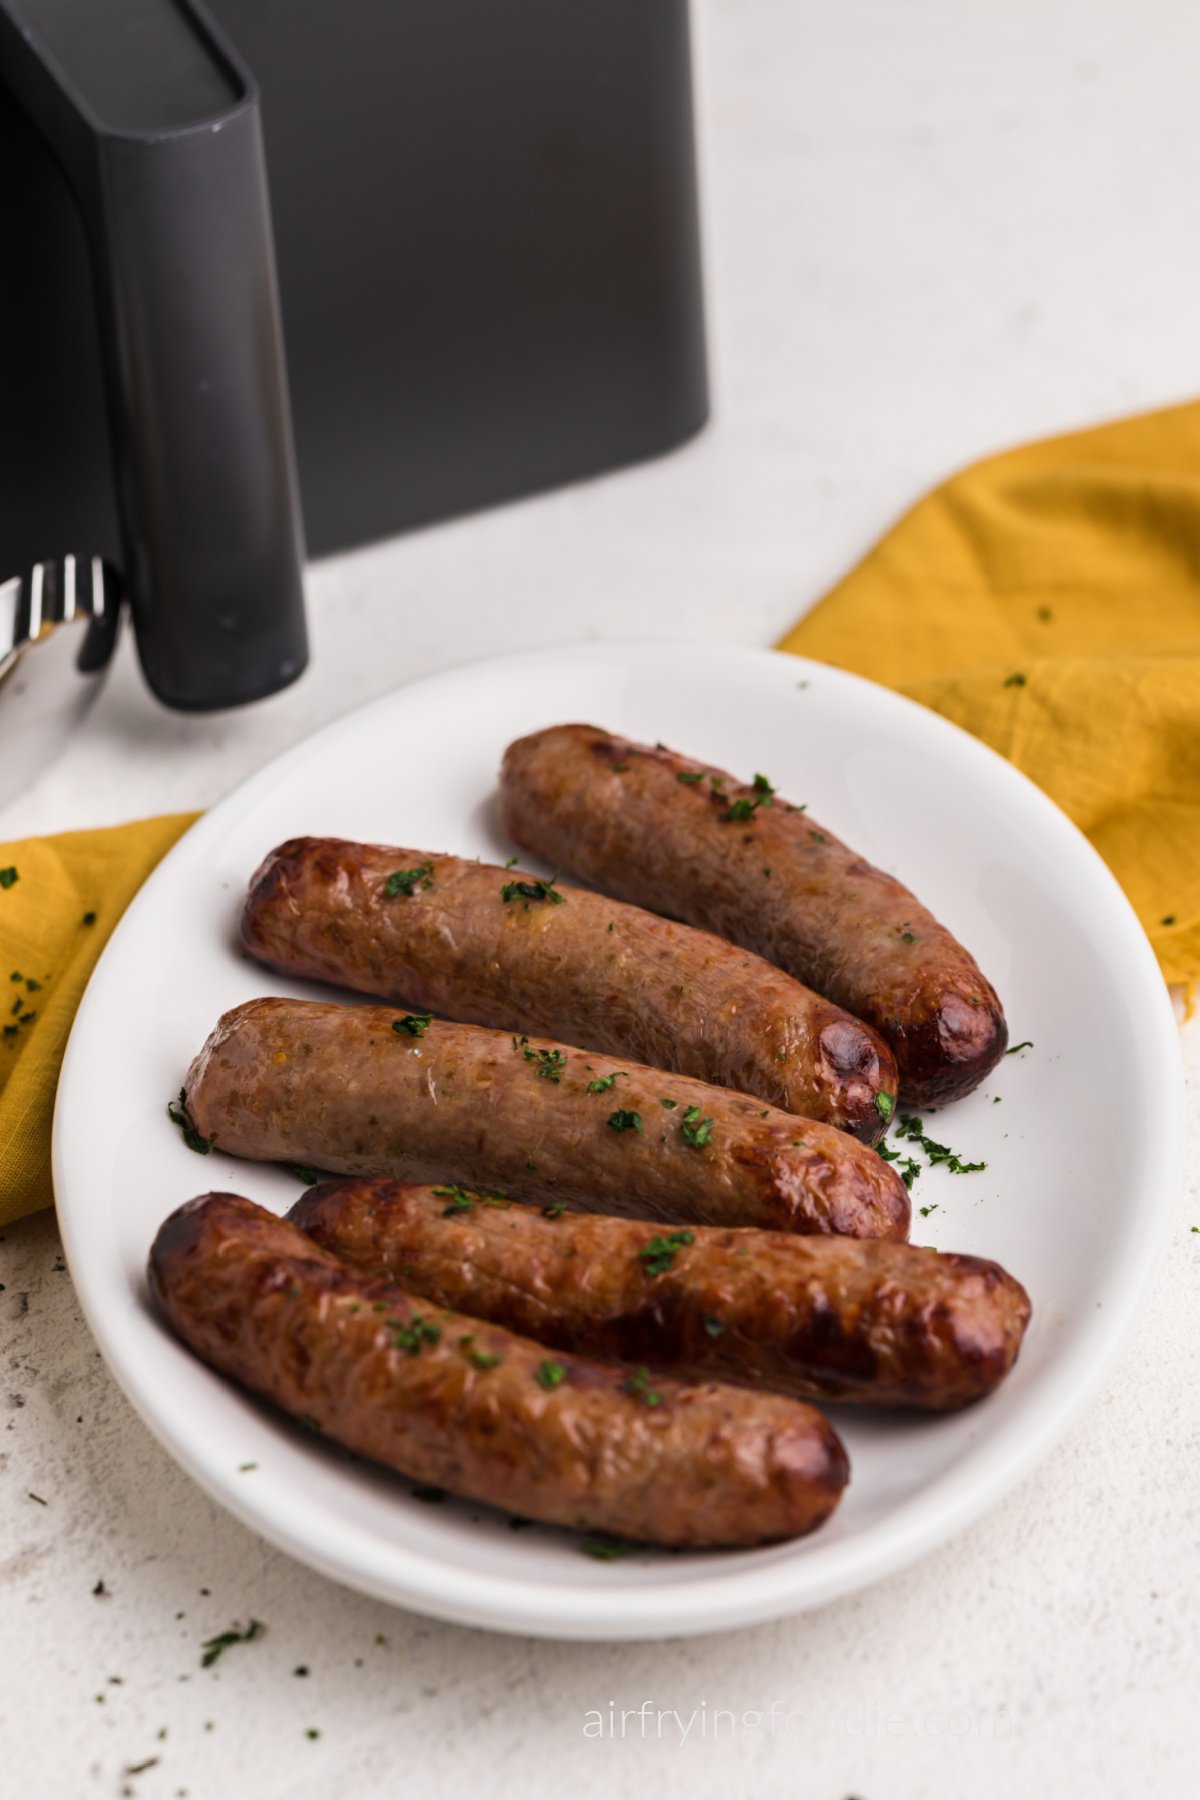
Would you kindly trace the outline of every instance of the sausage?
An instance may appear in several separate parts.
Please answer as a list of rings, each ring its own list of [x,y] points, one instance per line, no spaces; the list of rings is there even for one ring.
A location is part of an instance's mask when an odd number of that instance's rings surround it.
[[[809,1122],[698,1081],[542,1040],[373,1007],[270,998],[247,1002],[222,1018],[185,1077],[186,1104],[193,1128],[228,1154],[311,1165],[326,1171],[510,1189],[542,1204],[561,1200],[588,1209],[637,1213],[670,1220],[900,1238],[907,1234],[911,1205],[902,1181],[874,1151],[830,1126]]]
[[[500,777],[500,817],[513,842],[616,896],[721,935],[767,959],[870,1025],[891,1047],[899,1067],[901,1098],[915,1105],[941,1104],[970,1092],[996,1064],[1008,1043],[1000,1000],[972,957],[897,880],[869,864],[805,811],[784,801],[761,775],[752,786],[661,746],[650,748],[586,725],[564,725],[536,732],[507,747]]]
[[[433,1188],[382,1181],[342,1180],[311,1188],[290,1210],[287,1217],[323,1247],[363,1273],[398,1281],[427,1300],[486,1319],[561,1350],[659,1367],[687,1379],[715,1378],[814,1399],[948,1411],[977,1400],[1000,1384],[1016,1359],[1031,1310],[1026,1291],[995,1262],[905,1244],[708,1227],[666,1233],[623,1219],[538,1210],[454,1187]]]
[[[210,1193],[180,1206],[160,1227],[149,1256],[151,1295],[172,1329],[203,1361],[346,1448],[416,1480],[544,1522],[598,1530],[668,1546],[745,1546],[793,1537],[814,1529],[832,1512],[849,1477],[846,1454],[834,1430],[817,1411],[797,1400],[756,1395],[715,1383],[692,1385],[570,1357],[547,1359],[544,1346],[452,1311],[434,1310],[392,1285],[350,1271],[288,1223],[236,1194]]]
[[[879,1139],[898,1089],[892,1053],[870,1029],[767,963],[717,937],[595,895],[454,856],[326,838],[298,838],[273,850],[253,877],[241,922],[242,944],[257,959],[289,975],[314,978],[465,1021],[579,1044],[757,1095],[771,1105],[841,1127],[871,1143]]]

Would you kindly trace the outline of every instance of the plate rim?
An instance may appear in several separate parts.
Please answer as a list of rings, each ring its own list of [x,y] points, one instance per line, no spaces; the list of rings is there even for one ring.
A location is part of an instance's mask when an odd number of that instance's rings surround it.
[[[325,1576],[359,1591],[458,1624],[526,1636],[579,1641],[633,1641],[724,1631],[797,1614],[863,1590],[958,1534],[1018,1485],[1090,1404],[1126,1343],[1165,1252],[1170,1221],[1182,1181],[1185,1119],[1182,1056],[1167,984],[1131,904],[1098,852],[1048,795],[997,752],[949,720],[890,688],[832,665],[771,648],[647,638],[543,646],[466,660],[403,683],[329,720],[250,772],[200,815],[152,871],[118,922],[90,977],[69,1033],[55,1100],[51,1152],[54,1192],[64,1253],[82,1311],[110,1372],[151,1435],[211,1498],[261,1537]],[[1143,1166],[1136,1212],[1142,1225],[1116,1297],[1105,1305],[1104,1329],[1080,1329],[1072,1361],[1086,1365],[1044,1397],[1025,1437],[996,1465],[995,1457],[940,1476],[938,1502],[920,1514],[918,1494],[889,1519],[883,1544],[870,1541],[883,1527],[826,1549],[821,1566],[798,1565],[802,1592],[794,1593],[777,1563],[701,1578],[691,1584],[622,1584],[609,1589],[562,1583],[536,1590],[518,1577],[459,1570],[399,1542],[389,1546],[392,1574],[325,1550],[319,1536],[303,1530],[307,1501],[289,1517],[256,1504],[256,1495],[203,1462],[142,1390],[123,1354],[119,1329],[97,1315],[98,1298],[79,1274],[83,1258],[73,1207],[68,1125],[93,1010],[113,947],[132,933],[172,871],[260,789],[267,791],[324,741],[341,735],[413,692],[507,668],[609,660],[621,663],[663,651],[675,658],[779,666],[861,690],[955,739],[955,753],[1001,771],[1085,856],[1127,934],[1136,957],[1162,990],[1157,1038],[1166,1095],[1151,1139],[1158,1158]],[[1145,983],[1144,1024],[1150,1029],[1155,1003]]]

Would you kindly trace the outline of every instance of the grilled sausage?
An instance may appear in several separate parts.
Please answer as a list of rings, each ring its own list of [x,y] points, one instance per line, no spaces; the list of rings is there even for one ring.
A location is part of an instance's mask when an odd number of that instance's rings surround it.
[[[208,1194],[179,1207],[160,1227],[149,1256],[151,1294],[175,1333],[205,1362],[345,1447],[417,1480],[548,1523],[604,1530],[642,1541],[689,1547],[750,1545],[796,1536],[815,1528],[832,1512],[848,1479],[848,1462],[836,1434],[818,1412],[796,1400],[756,1395],[714,1383],[692,1386],[572,1358],[548,1359],[542,1345],[453,1312],[432,1310],[387,1282],[367,1280],[322,1251],[292,1225],[235,1194]]]
[[[1031,1310],[1025,1290],[994,1262],[897,1243],[706,1228],[663,1233],[624,1219],[543,1211],[451,1187],[433,1188],[382,1181],[343,1180],[311,1188],[287,1216],[324,1248],[363,1273],[393,1279],[427,1300],[488,1320],[558,1349],[661,1367],[687,1379],[717,1378],[809,1398],[948,1411],[975,1401],[998,1386],[1016,1359]]]
[[[834,1128],[803,1120],[691,1079],[548,1042],[369,1006],[340,1006],[295,1000],[259,998],[225,1015],[194,1062],[185,1081],[186,1105],[194,1128],[233,1156],[304,1163],[328,1171],[513,1189],[533,1199],[669,1219],[902,1238],[909,1223],[909,1199],[902,1182],[876,1153]]]
[[[289,975],[313,978],[461,1020],[580,1044],[756,1095],[774,1106],[843,1128],[871,1143],[879,1138],[898,1087],[892,1054],[871,1029],[767,963],[718,938],[580,889],[569,889],[454,856],[326,838],[298,838],[273,850],[253,877],[242,918],[242,944],[257,959]]]
[[[870,865],[807,813],[776,796],[763,776],[748,788],[716,769],[660,747],[650,748],[581,724],[539,731],[508,746],[499,784],[502,825],[515,843],[626,901],[648,907],[725,937],[769,960],[872,1026],[896,1054],[902,1098],[919,1106],[946,1102],[971,1091],[998,1062],[1008,1039],[1000,1001],[971,956],[898,881]]]

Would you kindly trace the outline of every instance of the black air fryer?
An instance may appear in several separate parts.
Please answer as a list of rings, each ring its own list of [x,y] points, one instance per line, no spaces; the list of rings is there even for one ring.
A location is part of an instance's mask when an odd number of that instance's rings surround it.
[[[122,572],[147,681],[167,705],[200,710],[253,699],[286,685],[304,667],[301,501],[309,551],[316,555],[660,453],[696,431],[707,409],[686,0],[215,0],[208,10],[187,0],[0,0],[0,209],[8,264],[0,293],[0,581],[70,550],[107,558]]]

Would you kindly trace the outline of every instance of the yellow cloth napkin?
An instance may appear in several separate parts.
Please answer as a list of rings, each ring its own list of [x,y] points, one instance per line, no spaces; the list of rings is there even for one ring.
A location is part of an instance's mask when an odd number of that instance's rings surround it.
[[[858,672],[937,710],[999,751],[1047,792],[1089,838],[1119,879],[1147,931],[1167,979],[1191,988],[1200,976],[1200,404],[1190,404],[1016,449],[971,466],[918,503],[838,586],[784,638],[779,647]]]
[[[79,831],[0,845],[0,1226],[51,1203],[50,1144],[52,1115],[58,1074],[75,1011],[99,954],[124,910],[147,875],[197,815],[182,814],[105,829]]]

